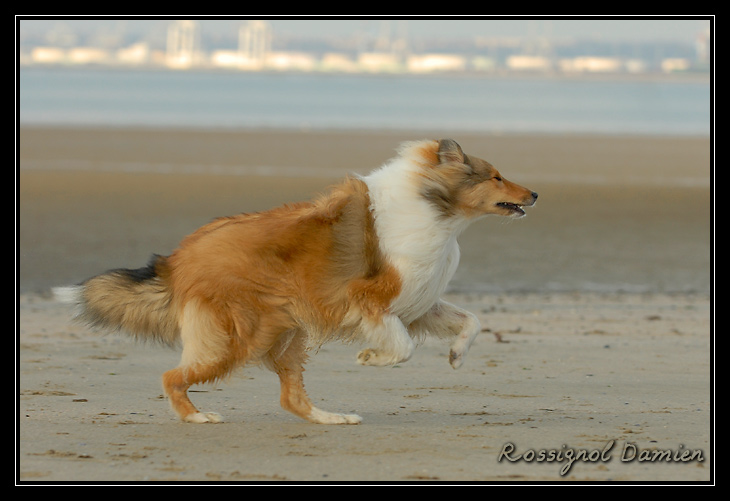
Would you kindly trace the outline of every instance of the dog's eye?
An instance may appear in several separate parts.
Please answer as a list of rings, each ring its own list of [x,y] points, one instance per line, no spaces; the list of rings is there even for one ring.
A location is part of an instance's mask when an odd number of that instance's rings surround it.
[[[502,178],[500,176],[496,176],[492,178],[497,181],[502,181]]]

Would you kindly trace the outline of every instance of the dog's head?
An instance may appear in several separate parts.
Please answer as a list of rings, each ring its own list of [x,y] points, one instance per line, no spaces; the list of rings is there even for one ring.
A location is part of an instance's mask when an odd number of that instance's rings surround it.
[[[530,190],[505,179],[495,167],[485,160],[465,154],[457,142],[449,138],[436,141],[427,141],[412,150],[419,158],[420,167],[419,172],[422,182],[422,195],[446,216],[460,215],[470,219],[491,214],[518,217],[525,216],[524,207],[535,205],[538,194]]]

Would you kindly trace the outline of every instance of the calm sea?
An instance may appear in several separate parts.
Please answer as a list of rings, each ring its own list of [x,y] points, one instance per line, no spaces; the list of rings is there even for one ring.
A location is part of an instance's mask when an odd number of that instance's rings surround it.
[[[24,68],[20,70],[19,103],[21,125],[69,125],[215,128],[258,127],[297,129],[393,129],[485,132],[490,133],[586,133],[676,135],[710,135],[710,84],[701,82],[647,81],[615,81],[580,79],[498,78],[443,76],[387,76],[147,71],[131,71],[96,69]]]

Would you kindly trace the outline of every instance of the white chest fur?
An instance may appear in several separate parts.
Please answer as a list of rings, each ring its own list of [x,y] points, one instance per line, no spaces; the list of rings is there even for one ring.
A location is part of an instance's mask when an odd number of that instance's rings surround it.
[[[391,311],[402,319],[406,326],[427,312],[442,295],[455,272],[459,262],[460,253],[458,245],[454,239],[448,243],[436,254],[429,256],[392,256],[391,261],[398,270],[402,279],[402,290],[391,306]],[[418,245],[422,242],[414,241],[413,245]],[[419,257],[423,259],[413,259]]]
[[[403,162],[387,166],[363,178],[369,187],[373,215],[381,250],[389,261],[399,272],[402,282],[401,292],[391,305],[391,312],[399,317],[407,325],[428,311],[443,293],[458,267],[460,253],[457,238],[466,225],[464,221],[442,218],[437,211],[419,192],[417,184],[418,178],[409,169],[407,164]]]

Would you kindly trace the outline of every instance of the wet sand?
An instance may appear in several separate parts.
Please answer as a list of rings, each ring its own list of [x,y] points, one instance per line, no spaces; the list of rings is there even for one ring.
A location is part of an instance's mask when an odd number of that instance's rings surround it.
[[[448,297],[478,314],[485,328],[461,370],[453,371],[447,363],[448,346],[428,341],[407,364],[386,370],[357,366],[353,361],[359,347],[331,344],[312,357],[305,376],[309,393],[326,410],[360,413],[365,419],[360,426],[328,427],[305,423],[279,409],[276,377],[258,369],[244,369],[226,383],[191,394],[202,409],[222,412],[227,422],[213,427],[179,424],[161,397],[159,375],[178,362],[179,352],[136,345],[124,337],[99,335],[69,322],[68,311],[45,293],[52,286],[77,282],[112,267],[142,267],[152,253],[169,254],[183,236],[216,216],[259,210],[312,196],[348,172],[365,173],[389,158],[400,141],[420,138],[424,134],[290,131],[193,131],[22,129],[18,191],[18,480],[26,482],[141,482],[146,481],[345,482],[708,481],[711,477],[711,208],[709,139],[453,135],[468,152],[492,161],[506,177],[541,193],[537,206],[522,220],[487,219],[472,226],[462,237],[462,263]],[[576,461],[566,476],[559,473],[565,462],[498,459],[508,444],[515,445],[511,457],[529,450],[601,449],[608,460]],[[703,461],[621,461],[635,450],[703,451]]]
[[[20,290],[30,291],[78,281],[108,268],[142,266],[152,253],[165,254],[172,251],[183,236],[217,216],[267,209],[286,202],[308,199],[348,173],[366,173],[393,156],[399,142],[423,137],[407,133],[291,132],[198,132],[184,131],[40,129],[20,133]],[[676,292],[709,291],[711,212],[709,140],[698,139],[654,138],[483,136],[461,135],[457,138],[466,151],[490,160],[507,178],[541,193],[537,204],[523,220],[488,218],[472,225],[462,237],[462,264],[453,284],[458,290],[515,291],[535,290],[570,291],[578,289]]]

